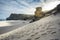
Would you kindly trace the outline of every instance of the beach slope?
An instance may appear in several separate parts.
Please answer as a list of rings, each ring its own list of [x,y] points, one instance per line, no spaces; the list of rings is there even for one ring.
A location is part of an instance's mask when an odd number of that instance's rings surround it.
[[[0,35],[0,40],[60,40],[60,14],[56,14],[58,15],[51,15],[47,17],[41,19],[37,21],[24,26],[9,32],[4,34]]]

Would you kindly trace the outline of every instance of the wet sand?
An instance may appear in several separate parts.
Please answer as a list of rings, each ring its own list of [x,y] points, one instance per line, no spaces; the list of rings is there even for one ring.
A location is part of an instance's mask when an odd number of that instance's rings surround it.
[[[24,21],[20,20],[19,21],[15,20],[16,21],[4,21],[0,22],[0,34],[2,34],[13,30],[18,28],[27,24],[29,24],[29,22],[28,21]]]

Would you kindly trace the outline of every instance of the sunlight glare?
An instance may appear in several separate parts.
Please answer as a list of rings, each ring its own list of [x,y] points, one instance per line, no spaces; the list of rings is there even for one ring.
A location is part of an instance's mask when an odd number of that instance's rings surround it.
[[[60,1],[56,1],[54,2],[47,3],[43,6],[43,10],[41,11],[48,11],[56,7],[60,2]]]

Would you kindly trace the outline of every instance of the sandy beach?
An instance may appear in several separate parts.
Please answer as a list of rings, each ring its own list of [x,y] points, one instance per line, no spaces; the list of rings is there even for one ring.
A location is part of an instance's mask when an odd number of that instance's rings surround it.
[[[56,14],[58,15],[53,15],[43,18],[40,20],[26,25],[22,27],[20,27],[14,30],[1,35],[0,36],[0,40],[60,40],[60,14]]]
[[[17,20],[12,20],[8,21],[0,21],[0,34],[2,34],[13,30],[23,26],[30,23],[29,22],[29,21]]]

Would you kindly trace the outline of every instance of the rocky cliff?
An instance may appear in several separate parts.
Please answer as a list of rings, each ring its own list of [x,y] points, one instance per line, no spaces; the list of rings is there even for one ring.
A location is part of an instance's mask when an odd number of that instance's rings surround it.
[[[29,20],[33,18],[33,15],[29,15],[23,14],[13,14],[13,13],[5,20]]]

